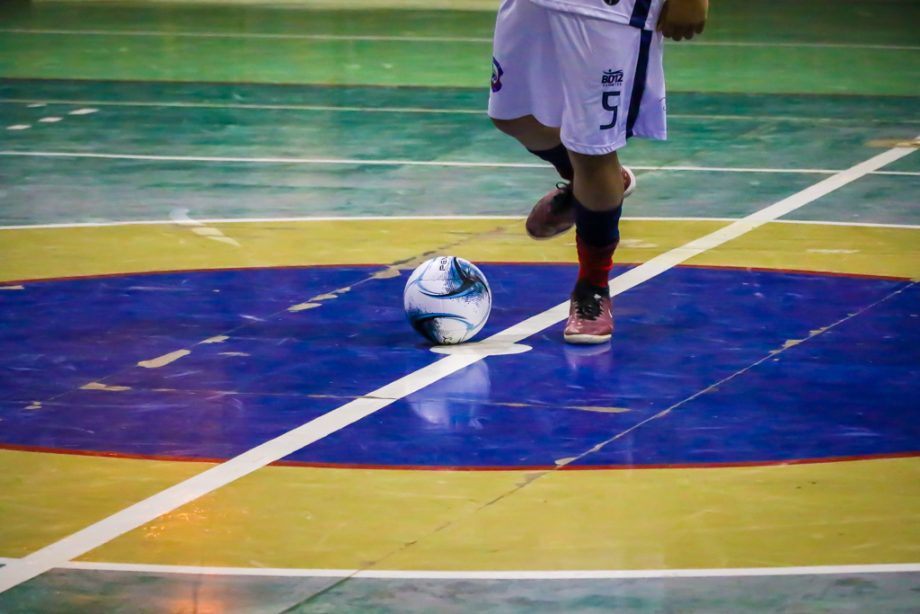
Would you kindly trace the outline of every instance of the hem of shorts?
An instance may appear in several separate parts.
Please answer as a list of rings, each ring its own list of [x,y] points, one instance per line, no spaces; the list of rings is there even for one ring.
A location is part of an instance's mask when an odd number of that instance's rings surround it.
[[[562,139],[563,143],[568,150],[578,153],[588,155],[605,155],[619,150],[623,148],[627,145],[628,141],[625,137],[611,144],[599,146],[587,145],[574,142],[567,139]],[[667,133],[658,133],[653,135],[639,134],[634,134],[634,138],[640,138],[663,141],[667,139]]]
[[[487,111],[487,116],[491,119],[503,121],[519,119],[519,118],[527,116],[532,116],[539,122],[545,126],[552,128],[561,128],[559,124],[554,125],[553,123],[547,121],[536,112],[531,109],[521,109],[520,111],[510,112],[505,112],[504,108],[501,112],[494,112],[490,107]]]
[[[601,146],[580,144],[566,139],[562,139],[563,143],[568,150],[577,153],[588,155],[605,155],[619,150],[626,146],[627,142],[625,137],[611,144]]]

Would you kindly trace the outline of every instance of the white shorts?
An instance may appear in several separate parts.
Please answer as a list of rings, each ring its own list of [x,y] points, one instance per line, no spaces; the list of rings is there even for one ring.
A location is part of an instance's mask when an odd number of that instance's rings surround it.
[[[541,124],[561,128],[561,140],[568,150],[591,155],[605,154],[622,148],[630,136],[666,139],[665,88],[662,61],[663,41],[660,33],[572,12],[553,10],[526,0],[503,0],[498,13],[494,39],[492,89],[489,102],[489,116],[495,119],[514,119],[532,114]]]

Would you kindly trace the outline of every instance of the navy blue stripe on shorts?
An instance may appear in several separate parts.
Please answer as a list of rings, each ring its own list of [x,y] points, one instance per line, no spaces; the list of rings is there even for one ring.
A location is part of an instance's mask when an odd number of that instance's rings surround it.
[[[629,107],[627,118],[626,133],[627,138],[633,137],[633,129],[638,118],[641,105],[642,98],[644,94],[649,61],[650,47],[654,32],[647,30],[642,30],[640,40],[640,49],[633,81]]]
[[[630,25],[634,27],[641,28],[645,28],[645,23],[648,17],[652,0],[636,0],[630,20]]]

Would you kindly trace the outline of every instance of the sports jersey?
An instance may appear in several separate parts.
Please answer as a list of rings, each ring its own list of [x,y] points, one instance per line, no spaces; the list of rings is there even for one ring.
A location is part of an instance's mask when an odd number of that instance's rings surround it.
[[[664,0],[530,0],[538,5],[556,10],[580,14],[648,30],[655,30]]]

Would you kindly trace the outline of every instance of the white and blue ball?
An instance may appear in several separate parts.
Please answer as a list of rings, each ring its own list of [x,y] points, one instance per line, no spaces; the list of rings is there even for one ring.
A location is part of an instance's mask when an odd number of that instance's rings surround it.
[[[458,344],[469,340],[481,330],[490,315],[492,300],[491,290],[483,273],[474,265],[465,259],[449,256],[439,256],[424,262],[412,273],[404,289],[404,306],[407,317],[413,328],[426,338],[436,344]]]

